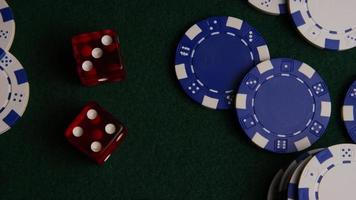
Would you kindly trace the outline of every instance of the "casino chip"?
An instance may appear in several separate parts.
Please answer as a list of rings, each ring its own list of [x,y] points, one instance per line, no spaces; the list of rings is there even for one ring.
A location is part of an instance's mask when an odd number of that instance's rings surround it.
[[[356,125],[355,116],[354,118],[356,111],[356,80],[350,87],[347,93],[344,101],[344,105],[342,109],[342,114],[344,123],[349,134],[353,141],[354,142],[356,142]]]
[[[289,0],[290,11],[294,22],[300,33],[310,42],[318,47],[333,50],[346,50],[356,46],[356,14],[355,10],[356,6],[356,1],[352,0],[346,0],[342,1],[338,0],[315,0],[311,1]]]
[[[325,131],[328,124],[331,112],[331,105],[329,93],[326,84],[315,70],[306,64],[296,60],[285,58],[280,58],[260,63],[247,74],[241,84],[236,99],[236,111],[240,125],[251,140],[260,147],[273,152],[280,153],[289,153],[303,150],[309,147],[321,137]]]
[[[293,174],[297,168],[304,160],[309,159],[314,155],[322,150],[323,149],[315,149],[313,150],[312,150],[302,154],[292,161],[285,171],[280,182],[278,189],[279,193],[282,195],[282,199],[287,199],[288,186]],[[285,194],[286,196],[284,196]]]
[[[268,191],[267,200],[274,200],[278,199],[279,195],[278,188],[278,186],[281,180],[283,174],[283,170],[281,168],[274,177],[271,183]]]
[[[298,188],[298,195],[300,200],[334,200],[338,199],[343,200],[348,200],[355,199],[356,171],[356,144],[339,144],[328,148],[315,155],[308,163],[305,167],[300,178]]]
[[[0,49],[0,86],[0,119],[1,117],[0,126],[0,134],[4,133],[12,127],[15,123],[23,114],[27,106],[29,98],[29,85],[26,72],[25,71],[21,64],[13,55],[6,51]]]
[[[206,107],[214,109],[228,109],[232,107],[236,87],[248,70],[261,61],[269,59],[269,51],[265,41],[259,33],[245,21],[232,17],[221,16],[219,17],[212,17],[205,20],[201,21],[189,28],[179,43],[176,51],[175,68],[176,75],[185,93],[189,95],[192,99]]]
[[[300,162],[300,163],[294,171],[290,180],[289,181],[288,185],[287,198],[289,200],[298,200],[298,185],[299,179],[304,168],[309,161],[310,161],[311,157],[309,157]]]
[[[275,15],[286,14],[287,12],[287,4],[286,0],[248,0],[249,3],[255,7],[263,12],[268,14]]]
[[[6,50],[9,50],[11,46],[14,39],[15,33],[15,23],[13,14],[11,9],[8,5],[5,0],[0,0],[0,12],[1,16],[0,25],[0,48],[2,48]]]

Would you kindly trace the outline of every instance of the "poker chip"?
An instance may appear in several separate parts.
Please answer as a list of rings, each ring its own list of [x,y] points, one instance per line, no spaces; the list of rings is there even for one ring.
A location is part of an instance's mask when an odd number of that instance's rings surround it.
[[[342,110],[342,115],[344,123],[346,127],[348,133],[353,141],[354,142],[356,142],[356,125],[355,116],[354,118],[356,111],[355,113],[356,103],[356,81],[352,83],[352,84],[348,90],[345,98],[344,103]]]
[[[300,177],[298,188],[298,196],[300,200],[316,200],[320,199],[324,200],[347,199],[355,199],[355,191],[354,187],[356,184],[356,154],[355,156],[356,148],[356,144],[338,144],[330,147],[316,154],[308,163],[305,167]]]
[[[267,14],[276,15],[286,14],[288,12],[287,9],[287,4],[286,0],[248,0],[248,2],[256,8],[263,12]]]
[[[269,151],[279,153],[289,153],[303,150],[309,147],[319,139],[325,131],[328,124],[331,112],[331,104],[328,89],[325,83],[319,75],[313,68],[306,64],[296,60],[285,58],[280,58],[262,62],[255,67],[246,75],[241,84],[235,102],[237,116],[239,123],[248,137],[258,146]]]
[[[282,196],[282,199],[286,199],[287,197],[283,195],[287,195],[289,183],[291,179],[293,174],[299,165],[305,160],[309,158],[309,159],[315,154],[321,151],[323,149],[315,149],[313,150],[312,150],[302,154],[292,161],[285,171],[283,175],[278,188],[279,192]]]
[[[290,200],[298,200],[298,182],[301,174],[304,168],[309,161],[310,161],[311,157],[307,157],[309,158],[304,159],[297,167],[294,171],[290,180],[289,179],[287,194],[287,199]]]
[[[333,50],[346,50],[356,46],[356,12],[354,11],[356,7],[356,1],[348,0],[349,1],[329,0],[321,0],[305,1],[289,0],[290,12],[295,25],[301,34],[311,43],[318,47]]]
[[[228,109],[232,107],[237,85],[241,80],[246,72],[259,62],[270,59],[268,48],[266,42],[258,32],[245,21],[237,18],[225,16],[219,16],[206,19],[195,24],[188,29],[180,41],[177,48],[175,62],[175,69],[176,75],[185,93],[190,96],[193,100],[206,107],[213,109]]]
[[[278,199],[279,194],[278,190],[278,186],[281,180],[283,174],[283,170],[281,168],[276,174],[272,180],[272,181],[269,188],[267,196],[267,200],[274,200]]]
[[[0,126],[0,134],[4,133],[12,127],[20,118],[23,114],[27,106],[29,98],[29,85],[26,72],[19,61],[10,53],[0,48],[0,86],[0,119],[1,117]]]
[[[5,0],[0,0],[0,12],[1,16],[0,25],[0,48],[7,50],[9,50],[13,42],[15,34],[15,23],[13,13],[11,9]]]

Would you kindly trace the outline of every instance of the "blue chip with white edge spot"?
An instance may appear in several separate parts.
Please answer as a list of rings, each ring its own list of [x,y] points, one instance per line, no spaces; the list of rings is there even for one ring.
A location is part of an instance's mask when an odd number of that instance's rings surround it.
[[[320,152],[311,158],[304,168],[299,179],[298,188],[298,200],[334,200],[338,199],[343,200],[354,199],[356,194],[355,190],[356,180],[356,144],[339,144],[330,147]]]
[[[26,72],[19,61],[11,54],[3,49],[0,49],[0,107],[0,135],[8,130],[18,121],[25,111],[28,103],[29,97],[29,84]]]
[[[354,48],[356,45],[356,14],[355,10],[356,6],[356,1],[352,0],[346,0],[342,1],[338,0],[302,0],[289,0],[290,13],[295,25],[300,33],[312,44],[320,48],[339,51]]]
[[[320,76],[313,68],[306,64],[299,61],[287,58],[279,58],[263,62],[254,67],[245,77],[241,83],[237,94],[235,103],[237,116],[239,123],[249,138],[258,146],[269,151],[277,153],[288,153],[301,151],[309,147],[314,143],[322,136],[326,129],[330,118],[331,110],[331,101],[327,86]]]
[[[178,45],[176,53],[175,64],[175,69],[176,75],[185,93],[189,95],[193,100],[206,107],[213,109],[228,109],[233,107],[233,100],[236,93],[236,87],[246,73],[255,65],[260,62],[270,58],[269,51],[266,42],[258,32],[245,21],[233,17],[223,16],[212,17],[194,24],[184,35]]]
[[[344,123],[346,127],[347,131],[353,142],[356,142],[356,122],[355,118],[356,112],[356,81],[354,81],[348,90],[346,95],[345,97],[344,104],[342,110],[342,115]]]

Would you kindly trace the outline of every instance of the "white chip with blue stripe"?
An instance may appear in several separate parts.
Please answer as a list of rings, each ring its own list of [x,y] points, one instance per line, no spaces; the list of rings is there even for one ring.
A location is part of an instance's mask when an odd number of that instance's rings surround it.
[[[290,12],[295,25],[301,34],[312,44],[320,48],[339,51],[354,48],[356,45],[356,11],[355,13],[356,4],[356,0],[310,0],[289,0]]]
[[[1,17],[0,22],[0,48],[7,50],[9,50],[10,49],[14,39],[15,33],[15,22],[13,13],[11,9],[5,0],[0,0],[0,13]]]
[[[26,109],[28,103],[29,97],[29,85],[27,75],[24,69],[21,64],[13,55],[6,51],[0,49],[0,107],[0,134],[4,133],[12,127],[20,118],[23,114]]]
[[[313,157],[304,168],[299,181],[298,190],[298,196],[299,200],[348,200],[355,199],[356,193],[355,187],[356,183],[356,144],[338,144],[330,147],[320,152]]]
[[[249,3],[256,8],[263,12],[267,14],[274,15],[278,15],[285,14],[288,12],[287,9],[287,4],[286,0],[248,0]]]

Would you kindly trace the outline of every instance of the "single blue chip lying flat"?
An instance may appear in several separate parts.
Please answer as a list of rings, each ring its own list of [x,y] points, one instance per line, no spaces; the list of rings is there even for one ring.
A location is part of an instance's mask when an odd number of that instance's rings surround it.
[[[356,122],[355,118],[356,112],[356,82],[355,80],[348,90],[345,98],[343,107],[342,112],[343,120],[346,127],[348,133],[353,141],[354,142],[356,142]]]
[[[212,17],[199,22],[191,27],[182,38],[177,47],[175,63],[175,71],[178,79],[185,92],[195,101],[207,107],[214,109],[228,109],[232,107],[236,87],[243,77],[253,66],[262,61],[269,59],[269,51],[265,41],[257,31],[246,22],[233,17],[219,16],[221,17]]]
[[[331,105],[329,93],[326,84],[315,70],[306,64],[296,60],[285,58],[280,58],[260,63],[247,74],[241,84],[236,99],[236,110],[239,122],[245,132],[252,141],[260,147],[273,152],[280,153],[289,153],[303,150],[309,147],[321,137],[325,131],[328,124],[331,112]]]

